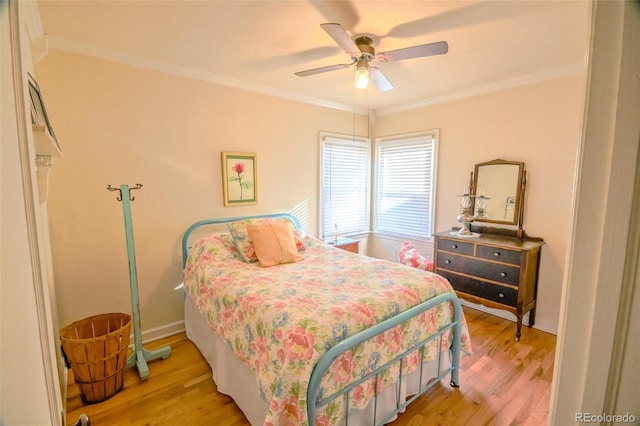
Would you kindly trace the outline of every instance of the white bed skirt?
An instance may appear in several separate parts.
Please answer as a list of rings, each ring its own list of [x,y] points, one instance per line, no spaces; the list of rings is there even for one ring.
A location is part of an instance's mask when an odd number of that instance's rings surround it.
[[[211,367],[213,379],[219,392],[230,396],[243,412],[252,426],[258,426],[263,425],[268,409],[268,403],[260,398],[258,382],[249,369],[224,343],[222,339],[212,332],[205,318],[200,313],[190,297],[185,296],[185,325],[187,336],[198,348]],[[398,391],[397,385],[388,387],[379,395],[376,418],[383,418],[396,409]],[[420,382],[419,371],[403,377],[400,395],[401,401],[405,401],[407,397],[417,393]],[[359,425],[368,426],[372,424],[374,404],[370,403],[368,407],[349,417],[349,425]],[[437,361],[425,362],[423,368],[423,384],[435,377],[438,368]],[[440,371],[445,371],[450,365],[451,360],[450,351],[442,351]]]

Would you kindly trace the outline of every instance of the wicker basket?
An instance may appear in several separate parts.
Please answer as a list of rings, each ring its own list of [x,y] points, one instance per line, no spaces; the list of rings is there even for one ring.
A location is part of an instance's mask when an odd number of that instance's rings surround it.
[[[80,390],[82,400],[86,403],[94,403],[103,401],[114,395],[122,389],[124,384],[124,371],[127,364],[127,359],[131,325],[131,316],[123,313],[108,313],[94,316],[77,321],[63,328],[60,332],[63,350],[67,360],[71,366],[75,381]]]

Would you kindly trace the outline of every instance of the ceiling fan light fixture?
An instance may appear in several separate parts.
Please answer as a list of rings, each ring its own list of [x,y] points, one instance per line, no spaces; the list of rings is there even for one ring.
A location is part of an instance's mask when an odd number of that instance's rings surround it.
[[[369,77],[369,66],[366,60],[361,59],[357,62],[356,66],[355,81],[355,85],[357,89],[365,89],[368,87]]]

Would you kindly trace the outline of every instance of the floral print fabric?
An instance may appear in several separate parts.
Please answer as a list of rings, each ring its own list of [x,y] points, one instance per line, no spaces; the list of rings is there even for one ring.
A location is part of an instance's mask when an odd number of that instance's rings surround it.
[[[255,251],[255,247],[248,234],[247,230],[247,226],[253,224],[272,222],[284,222],[289,224],[293,230],[296,244],[296,249],[299,251],[303,251],[306,247],[302,239],[303,233],[297,229],[292,221],[288,218],[284,217],[285,218],[269,218],[247,219],[228,223],[227,226],[233,239],[233,242],[241,258],[246,262],[255,262],[259,260]]]
[[[193,245],[185,270],[185,289],[209,323],[212,330],[224,339],[228,346],[257,377],[262,398],[270,405],[264,425],[308,425],[306,413],[307,385],[315,364],[328,349],[347,337],[435,296],[452,290],[448,282],[440,276],[387,261],[365,257],[332,247],[310,236],[303,237],[307,246],[304,261],[261,269],[256,263],[245,263],[239,255],[230,234],[219,234],[206,237]],[[338,357],[321,383],[321,392],[326,396],[342,388],[347,383],[361,377],[434,332],[442,325],[450,323],[454,311],[450,303],[444,303],[367,341]],[[318,425],[339,424],[345,417],[344,398],[337,398],[319,410],[316,419]],[[372,379],[351,390],[349,404],[350,409],[363,408],[375,393],[376,382]],[[450,333],[446,332],[441,341],[425,347],[423,362],[435,359],[440,348],[449,349]],[[397,381],[399,366],[395,364],[380,375],[378,390],[383,389]],[[420,355],[415,351],[403,359],[403,371],[410,372],[419,367]],[[467,327],[463,320],[462,351],[470,354],[471,347]]]

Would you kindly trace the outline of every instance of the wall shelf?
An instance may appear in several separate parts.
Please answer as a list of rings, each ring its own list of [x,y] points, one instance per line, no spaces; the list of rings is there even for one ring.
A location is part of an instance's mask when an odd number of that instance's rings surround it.
[[[45,203],[48,197],[49,185],[49,174],[53,161],[53,157],[62,157],[63,153],[55,138],[52,136],[44,125],[32,124],[32,130],[36,157],[35,160],[37,174],[38,190],[38,199],[41,204]]]
[[[32,124],[32,128],[35,148],[36,156],[61,157],[63,156],[62,150],[53,136],[49,133],[44,125],[40,125]]]

